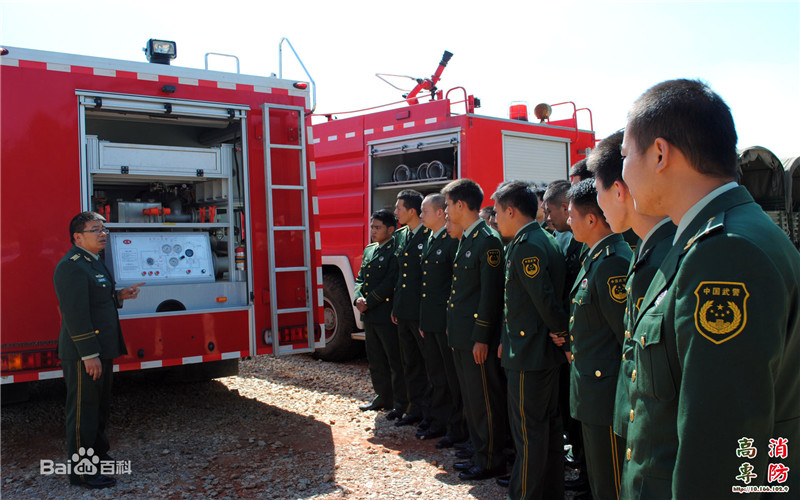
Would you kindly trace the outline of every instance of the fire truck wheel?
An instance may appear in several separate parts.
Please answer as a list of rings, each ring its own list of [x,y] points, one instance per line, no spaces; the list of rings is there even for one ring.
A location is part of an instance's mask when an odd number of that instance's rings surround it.
[[[352,307],[349,302],[349,293],[343,280],[338,276],[327,272],[323,279],[323,295],[326,347],[315,351],[315,357],[327,361],[346,361],[354,358],[363,352],[363,343],[351,339],[351,334],[355,329],[355,323]]]

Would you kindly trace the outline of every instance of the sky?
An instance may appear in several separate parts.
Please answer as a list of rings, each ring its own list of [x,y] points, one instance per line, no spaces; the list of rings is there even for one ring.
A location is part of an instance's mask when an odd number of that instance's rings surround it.
[[[21,47],[144,62],[142,49],[149,38],[175,40],[179,49],[174,65],[203,68],[205,52],[236,54],[240,60],[242,73],[266,76],[278,72],[278,45],[283,36],[290,40],[317,85],[317,113],[334,113],[360,109],[401,100],[403,94],[375,77],[378,72],[429,78],[446,49],[454,54],[438,87],[444,90],[461,86],[481,100],[479,114],[506,118],[512,101],[526,101],[530,111],[537,104],[569,101],[592,110],[592,123],[598,139],[624,127],[630,104],[650,86],[671,78],[698,78],[709,84],[730,105],[737,128],[740,148],[757,145],[771,149],[779,158],[800,155],[800,1],[758,2],[568,1],[414,2],[305,0],[301,2],[265,0],[189,1],[72,1],[3,0],[0,4],[0,45]],[[284,47],[284,78],[307,80],[303,71]],[[236,71],[231,60],[211,59],[211,68]],[[590,127],[587,113],[579,121],[582,128]],[[409,89],[408,79],[395,82]]]

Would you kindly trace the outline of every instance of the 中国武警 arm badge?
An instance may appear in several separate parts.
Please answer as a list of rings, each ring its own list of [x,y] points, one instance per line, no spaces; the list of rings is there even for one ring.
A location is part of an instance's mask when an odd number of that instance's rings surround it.
[[[525,275],[530,278],[533,278],[537,276],[540,270],[539,258],[536,256],[530,257],[522,259],[522,264]]]
[[[608,279],[609,293],[612,299],[619,303],[624,303],[627,298],[627,290],[626,286],[627,280],[627,276],[616,276]]]
[[[697,299],[695,311],[695,321],[696,327],[700,334],[715,344],[720,344],[729,340],[734,337],[744,329],[747,319],[746,301],[749,295],[744,283],[732,282],[704,282],[700,283],[694,293]]]

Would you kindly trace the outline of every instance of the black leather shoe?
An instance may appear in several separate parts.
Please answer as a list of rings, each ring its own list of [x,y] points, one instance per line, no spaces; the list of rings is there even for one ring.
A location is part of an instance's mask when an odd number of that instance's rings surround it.
[[[420,431],[425,431],[429,429],[430,429],[431,423],[432,422],[425,418],[424,417],[420,423],[419,422],[418,429]]]
[[[370,403],[365,405],[359,406],[360,411],[374,411],[386,409],[387,407],[376,400],[374,400],[374,401]]]
[[[463,480],[483,480],[505,474],[505,467],[498,467],[494,469],[488,469],[478,466],[474,466],[468,470],[459,473],[459,478]]]
[[[396,421],[395,426],[399,427],[411,425],[421,421],[421,417],[417,416],[411,416],[407,415],[401,419],[397,422]]]
[[[496,480],[496,484],[501,487],[508,488],[510,481],[510,474],[508,474],[497,478]]]
[[[472,444],[468,438],[467,440],[459,442],[454,443],[454,447],[459,450],[470,449],[472,448]]]
[[[469,460],[465,461],[463,461],[454,463],[453,468],[454,470],[463,471],[467,471],[474,467],[474,464]]]
[[[472,457],[474,453],[475,452],[471,449],[466,449],[462,450],[458,450],[455,454],[456,458],[468,459]]]
[[[438,441],[435,447],[438,449],[442,449],[449,448],[453,447],[455,443],[454,442],[449,436],[445,436],[440,440]]]
[[[441,437],[445,435],[445,430],[439,430],[429,429],[417,434],[418,438],[422,440],[428,440],[437,438]]]
[[[393,409],[386,414],[386,419],[392,421],[390,420],[395,420],[401,418],[402,418],[403,413],[401,410],[397,409]]]

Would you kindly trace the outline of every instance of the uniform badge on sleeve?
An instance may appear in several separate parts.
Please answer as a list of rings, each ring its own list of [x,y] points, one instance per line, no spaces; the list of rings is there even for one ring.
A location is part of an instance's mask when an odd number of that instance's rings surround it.
[[[533,278],[537,276],[540,270],[539,258],[536,256],[532,257],[529,257],[522,260],[523,269],[526,276]]]
[[[626,286],[627,276],[616,276],[608,279],[609,293],[612,299],[619,303],[624,303],[627,298],[627,291]]]
[[[747,317],[746,302],[749,296],[744,283],[730,282],[701,282],[694,293],[697,299],[695,314],[695,321],[696,327],[700,334],[715,344],[720,344],[731,339],[741,332],[746,325]]]
[[[500,250],[496,249],[491,249],[487,251],[487,262],[493,267],[499,266],[500,262]]]

